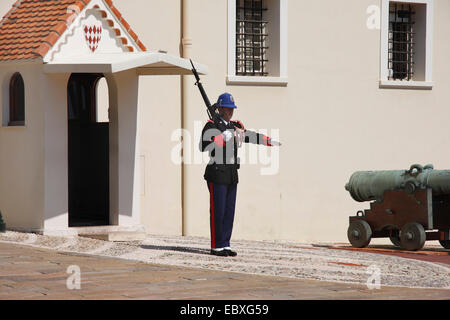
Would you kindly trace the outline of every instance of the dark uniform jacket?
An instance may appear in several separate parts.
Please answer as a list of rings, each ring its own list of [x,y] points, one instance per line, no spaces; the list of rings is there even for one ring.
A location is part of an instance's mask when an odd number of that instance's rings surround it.
[[[204,176],[205,180],[218,184],[236,184],[239,182],[238,173],[240,166],[239,159],[237,155],[238,149],[236,139],[233,138],[226,142],[221,134],[226,130],[231,132],[234,136],[235,127],[245,130],[245,143],[260,144],[270,146],[270,139],[263,135],[245,129],[241,122],[237,121],[231,121],[226,125],[223,121],[217,126],[213,121],[209,121],[205,126],[202,132],[202,138],[200,142],[200,150],[203,152],[209,152],[210,157],[210,161],[206,168]]]

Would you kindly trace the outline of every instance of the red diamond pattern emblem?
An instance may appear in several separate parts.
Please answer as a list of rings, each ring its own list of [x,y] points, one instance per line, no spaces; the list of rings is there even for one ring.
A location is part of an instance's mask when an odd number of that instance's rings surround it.
[[[84,27],[85,39],[87,44],[91,52],[94,53],[97,49],[102,37],[102,27],[100,26],[86,26]]]

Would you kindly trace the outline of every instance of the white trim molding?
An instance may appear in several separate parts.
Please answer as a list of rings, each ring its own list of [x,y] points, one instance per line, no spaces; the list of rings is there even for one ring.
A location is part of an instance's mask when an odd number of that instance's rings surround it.
[[[380,88],[423,89],[433,89],[432,72],[433,42],[434,5],[433,0],[382,0],[381,19],[381,26],[380,79],[379,84]],[[415,68],[420,68],[420,73],[415,74],[412,81],[401,81],[389,80],[389,71],[388,67],[389,53],[389,10],[391,2],[417,4],[426,6],[424,7],[422,21],[425,19],[421,26],[426,29],[421,31],[423,38],[421,45],[421,50],[417,54],[417,62]]]
[[[277,6],[279,5],[279,35],[272,35],[272,39],[276,38],[279,43],[279,52],[268,58],[276,61],[276,71],[269,74],[267,77],[263,76],[236,76],[236,0],[228,0],[228,73],[226,81],[228,85],[282,86],[287,86],[288,82],[288,0],[266,0],[269,1],[273,1]],[[277,28],[274,29],[278,32]],[[272,23],[277,23],[277,21]]]

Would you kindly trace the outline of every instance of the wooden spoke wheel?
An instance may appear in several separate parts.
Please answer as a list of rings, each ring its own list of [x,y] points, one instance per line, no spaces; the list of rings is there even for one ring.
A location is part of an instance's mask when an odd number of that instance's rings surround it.
[[[450,240],[439,240],[440,243],[442,247],[444,247],[446,249],[450,249]]]
[[[401,245],[404,249],[412,251],[416,251],[422,249],[425,243],[426,239],[426,234],[424,229],[422,225],[418,223],[414,222],[413,223],[409,223],[402,227],[400,235],[400,239]]]
[[[353,247],[359,248],[363,248],[368,246],[371,240],[372,235],[372,231],[370,225],[366,221],[362,220],[354,220],[349,226],[347,234],[349,240]]]

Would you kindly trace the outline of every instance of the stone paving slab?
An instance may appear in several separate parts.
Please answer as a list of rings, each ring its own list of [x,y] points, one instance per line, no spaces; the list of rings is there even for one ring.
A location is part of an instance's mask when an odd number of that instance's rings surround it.
[[[263,276],[220,271],[151,264],[96,256],[61,254],[56,251],[6,243],[0,243],[0,261],[6,256],[8,264],[0,266],[0,299],[46,299],[59,300],[102,299],[125,300],[136,299],[181,300],[284,300],[319,299],[394,299],[398,300],[417,299],[450,299],[450,289],[419,289],[388,287],[382,287],[378,290],[369,290],[365,285],[308,280],[302,280],[283,277]],[[80,266],[81,273],[81,290],[68,290],[66,284],[68,276],[67,268],[72,265]]]

